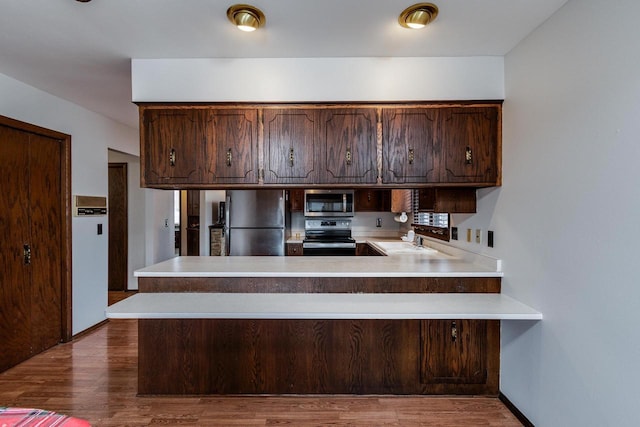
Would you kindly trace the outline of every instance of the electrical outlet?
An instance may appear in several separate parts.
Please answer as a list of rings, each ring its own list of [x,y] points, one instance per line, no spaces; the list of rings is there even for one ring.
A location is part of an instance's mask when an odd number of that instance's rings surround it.
[[[458,240],[458,228],[456,227],[452,227],[451,230],[451,239],[454,240]]]
[[[472,231],[471,229],[467,229],[467,242],[469,242],[469,244],[472,240]]]
[[[494,246],[494,232],[490,230],[489,229],[487,239],[487,243],[488,247],[493,248]]]
[[[476,229],[475,232],[475,240],[477,244],[480,244],[481,242],[481,229]]]

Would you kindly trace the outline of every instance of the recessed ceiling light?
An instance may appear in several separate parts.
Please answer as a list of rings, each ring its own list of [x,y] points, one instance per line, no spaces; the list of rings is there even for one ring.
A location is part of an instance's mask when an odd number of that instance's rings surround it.
[[[265,24],[266,20],[264,13],[253,6],[242,4],[238,4],[230,7],[227,11],[227,16],[230,22],[232,22],[239,29],[247,32],[254,31]]]
[[[424,27],[435,19],[438,14],[438,10],[437,6],[431,3],[419,3],[406,8],[399,16],[398,21],[401,26],[405,28],[415,29],[419,29]]]

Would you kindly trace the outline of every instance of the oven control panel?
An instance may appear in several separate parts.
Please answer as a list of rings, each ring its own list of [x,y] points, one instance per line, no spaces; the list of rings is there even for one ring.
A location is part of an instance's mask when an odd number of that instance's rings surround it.
[[[305,230],[351,230],[351,219],[317,218],[319,219],[305,219]]]

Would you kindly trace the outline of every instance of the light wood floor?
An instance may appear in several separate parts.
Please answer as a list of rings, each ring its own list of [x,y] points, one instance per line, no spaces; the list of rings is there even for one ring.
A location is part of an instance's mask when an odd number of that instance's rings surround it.
[[[86,419],[96,426],[194,425],[199,426],[266,426],[283,425],[300,427],[315,426],[515,426],[521,425],[498,399],[481,397],[312,396],[160,397],[136,397],[137,367],[137,324],[135,320],[113,320],[104,326],[70,343],[60,345],[13,368],[0,374],[0,406],[32,407],[50,410]]]

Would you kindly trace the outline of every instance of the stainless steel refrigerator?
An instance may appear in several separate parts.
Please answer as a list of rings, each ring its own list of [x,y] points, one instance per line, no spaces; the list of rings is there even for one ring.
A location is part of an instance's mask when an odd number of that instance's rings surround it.
[[[286,208],[286,194],[284,190],[231,190],[226,192],[226,211],[225,234],[227,255],[234,256],[283,256],[285,252],[285,238],[289,228],[290,214]]]

